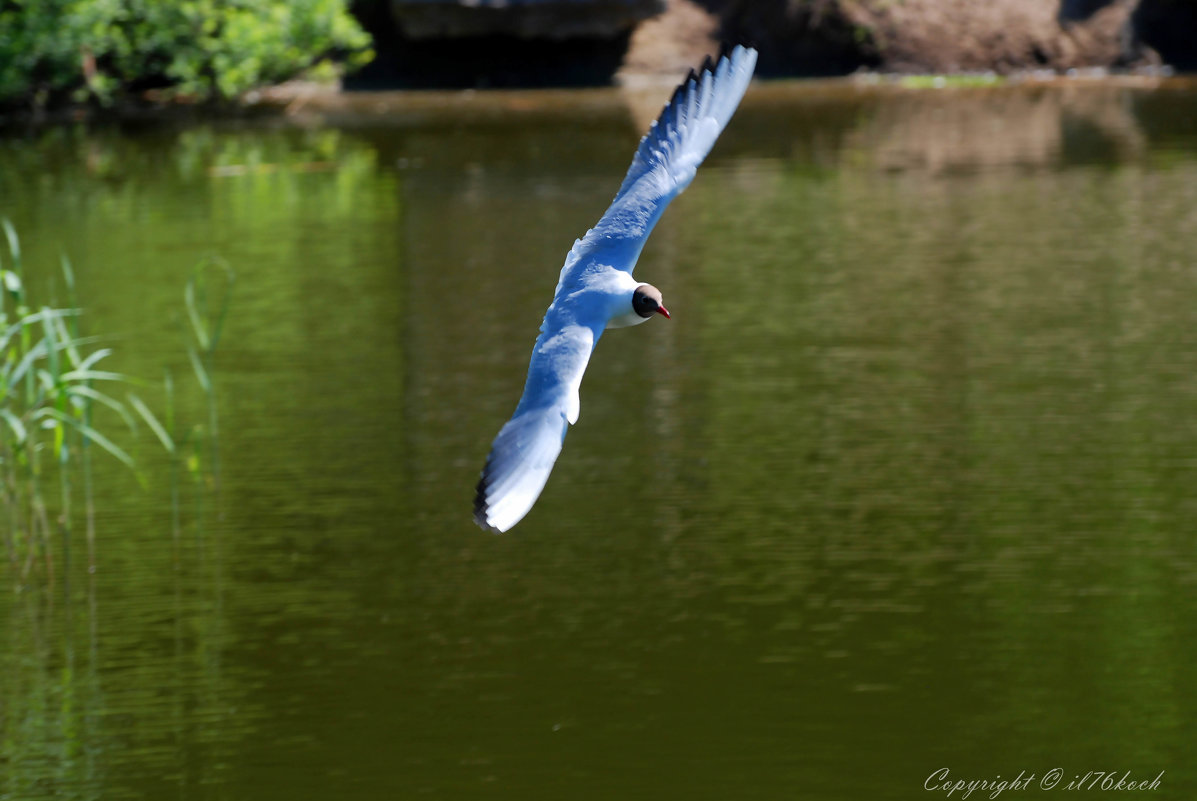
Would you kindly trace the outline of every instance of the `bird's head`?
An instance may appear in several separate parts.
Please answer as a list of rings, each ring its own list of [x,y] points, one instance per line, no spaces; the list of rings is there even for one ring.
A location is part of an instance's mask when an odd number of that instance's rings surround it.
[[[633,311],[642,318],[647,319],[658,313],[667,318],[672,317],[663,304],[662,293],[656,287],[649,284],[639,284],[633,293],[632,302]]]

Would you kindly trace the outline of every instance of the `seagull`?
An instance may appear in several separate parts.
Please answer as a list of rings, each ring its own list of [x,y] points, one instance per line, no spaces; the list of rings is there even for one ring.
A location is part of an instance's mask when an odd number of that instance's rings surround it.
[[[568,253],[531,357],[524,391],[513,415],[495,438],[476,490],[473,516],[479,526],[496,533],[508,531],[526,516],[541,493],[560,452],[568,427],[579,419],[579,387],[591,354],[604,330],[640,324],[658,315],[671,318],[658,288],[631,277],[642,247],[666,206],[692,182],[698,168],[733,115],[751,80],[757,59],[757,50],[739,45],[712,64],[709,57],[697,75],[692,70],[640,142],[629,169],[611,205],[598,222]]]

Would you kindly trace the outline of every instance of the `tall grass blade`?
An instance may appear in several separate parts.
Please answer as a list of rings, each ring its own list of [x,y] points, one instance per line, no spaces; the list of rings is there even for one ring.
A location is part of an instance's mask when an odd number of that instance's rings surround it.
[[[21,265],[21,249],[19,239],[14,227],[8,217],[0,219],[0,227],[3,227],[9,247],[9,251],[13,264],[13,269],[19,276],[22,272]]]
[[[166,407],[165,411],[166,421],[166,425],[169,431],[175,432],[174,409],[174,388],[172,375],[168,367],[164,372],[164,387]]]
[[[194,334],[202,349],[207,351],[209,347],[209,339],[204,321],[198,310],[196,298],[196,279],[194,275],[185,286],[184,295],[185,305]]]
[[[41,321],[45,340],[50,374],[53,380],[53,384],[57,386],[61,374],[59,354],[59,345],[60,341],[49,308],[43,306]]]
[[[129,402],[140,415],[155,434],[168,453],[174,456],[176,452],[175,442],[153,413],[140,398],[132,393],[128,393]]]
[[[214,316],[210,316],[211,325],[209,355],[217,347],[230,304],[232,293],[236,278],[235,272],[228,263],[221,259],[212,259],[208,262],[219,266],[224,271],[225,282],[218,310]]]
[[[66,347],[66,343],[58,342],[48,342],[43,338],[28,349],[23,357],[8,377],[9,381],[14,384],[25,378],[32,365],[36,360],[48,357],[50,353],[56,353]],[[119,373],[81,369],[76,369],[57,377],[63,381],[88,380],[88,379],[125,381],[126,377]]]
[[[105,348],[93,352],[76,365],[77,369],[84,370],[88,370],[98,361],[112,354],[112,349]]]
[[[122,449],[93,427],[49,407],[44,407],[34,412],[33,417],[37,419],[48,417],[76,429],[131,469],[141,478],[131,457]]]
[[[121,381],[128,381],[127,377],[119,373],[86,369],[77,369],[68,372],[62,375],[61,380],[66,381],[100,380]]]
[[[12,270],[4,269],[0,271],[0,281],[9,294],[16,300],[19,296],[21,284],[19,276]],[[6,298],[4,292],[0,292],[0,314],[4,314]]]
[[[29,314],[7,327],[0,336],[0,349],[6,348],[14,336],[27,332],[30,326],[43,320],[49,314],[56,317],[70,316],[78,313],[73,309],[48,309]],[[71,339],[71,343],[75,345],[83,345],[100,341],[99,337]]]
[[[136,423],[133,417],[121,402],[86,385],[77,385],[69,388],[66,392],[72,397],[77,396],[98,402],[116,412],[128,426],[131,430],[136,431]],[[90,414],[85,414],[85,422],[89,422]]]
[[[0,416],[7,422],[15,437],[17,445],[24,445],[28,435],[26,428],[23,422],[8,408],[0,408]]]
[[[10,377],[10,381],[14,384],[18,383],[28,375],[30,367],[36,359],[41,358],[45,356],[46,347],[44,342],[40,341],[35,345],[26,351],[24,356],[18,364]]]
[[[181,524],[179,467],[179,458],[177,449],[172,451],[172,457],[170,461],[170,484],[172,519],[172,538],[174,553],[174,558],[177,566],[179,555],[179,542],[181,531]],[[174,386],[171,372],[168,367],[164,372],[164,385],[166,426],[171,435],[172,444],[176,441],[177,430],[175,426],[174,401]]]
[[[75,299],[75,278],[74,271],[68,256],[65,253],[61,255],[61,267],[68,293],[68,301],[70,301],[72,306],[76,306]]]
[[[60,348],[66,355],[70,365],[78,367],[81,361],[77,340],[64,321],[67,317],[55,316],[50,318],[56,331],[55,335]],[[72,328],[76,328],[77,317],[70,317]]]
[[[211,393],[211,383],[207,372],[196,350],[192,347],[188,346],[187,350],[188,356],[198,380],[205,393]]]
[[[210,356],[217,346],[230,303],[232,289],[235,282],[235,273],[226,261],[217,257],[210,257],[196,266],[185,288],[184,295],[185,304],[196,339],[206,356]],[[207,272],[214,267],[220,268],[224,275],[224,284],[218,307],[214,310],[209,306]]]

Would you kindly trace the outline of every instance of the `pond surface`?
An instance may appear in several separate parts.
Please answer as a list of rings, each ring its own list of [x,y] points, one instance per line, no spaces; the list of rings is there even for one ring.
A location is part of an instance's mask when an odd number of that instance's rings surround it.
[[[923,91],[780,83],[755,86],[691,188],[666,211],[636,272],[662,288],[674,318],[603,337],[582,387],[582,412],[540,503],[512,533],[492,537],[471,523],[472,490],[491,440],[517,402],[531,345],[565,253],[607,207],[643,128],[669,91],[372,96],[376,114],[313,110],[297,120],[55,129],[0,139],[0,210],[21,233],[30,283],[51,289],[62,252],[73,261],[85,330],[109,337],[111,367],[151,382],[141,393],[160,409],[163,368],[177,377],[183,414],[200,415],[180,332],[183,285],[197,261],[218,255],[238,276],[215,371],[220,425],[220,481],[183,493],[180,538],[173,540],[166,462],[144,430],[133,445],[149,476],[144,490],[122,465],[97,458],[95,572],[76,538],[69,568],[23,580],[4,562],[0,608],[0,799],[60,799],[912,799],[945,796],[933,774],[997,781],[1033,776],[1027,797],[1054,768],[1065,785],[1093,770],[1161,781],[1149,798],[1192,799],[1197,791],[1197,170],[1197,91],[1181,85],[1147,89],[1106,84]]]

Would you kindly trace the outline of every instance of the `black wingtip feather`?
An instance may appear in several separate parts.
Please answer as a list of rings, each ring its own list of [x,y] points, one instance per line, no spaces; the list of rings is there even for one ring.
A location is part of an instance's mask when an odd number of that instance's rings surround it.
[[[687,77],[676,86],[669,100],[665,105],[654,125],[661,124],[669,110],[678,104],[679,99],[698,86],[706,74],[714,74],[722,60],[730,57],[733,51],[724,44],[719,57],[713,60],[709,54],[705,56],[703,64],[697,69],[691,68],[688,73]]]
[[[475,523],[483,529],[493,533],[500,533],[499,529],[490,525],[488,521],[489,505],[487,499],[487,492],[490,483],[493,451],[488,457],[476,487],[473,515]]]
[[[488,487],[486,471],[485,470],[477,485],[475,494],[473,515],[475,523],[483,529],[493,533],[500,533],[498,529],[490,525],[487,518],[489,507],[487,502],[486,491]]]
[[[692,69],[688,78],[677,86],[674,91],[665,107],[667,109],[675,104],[684,93],[688,86],[690,81],[695,76]]]

